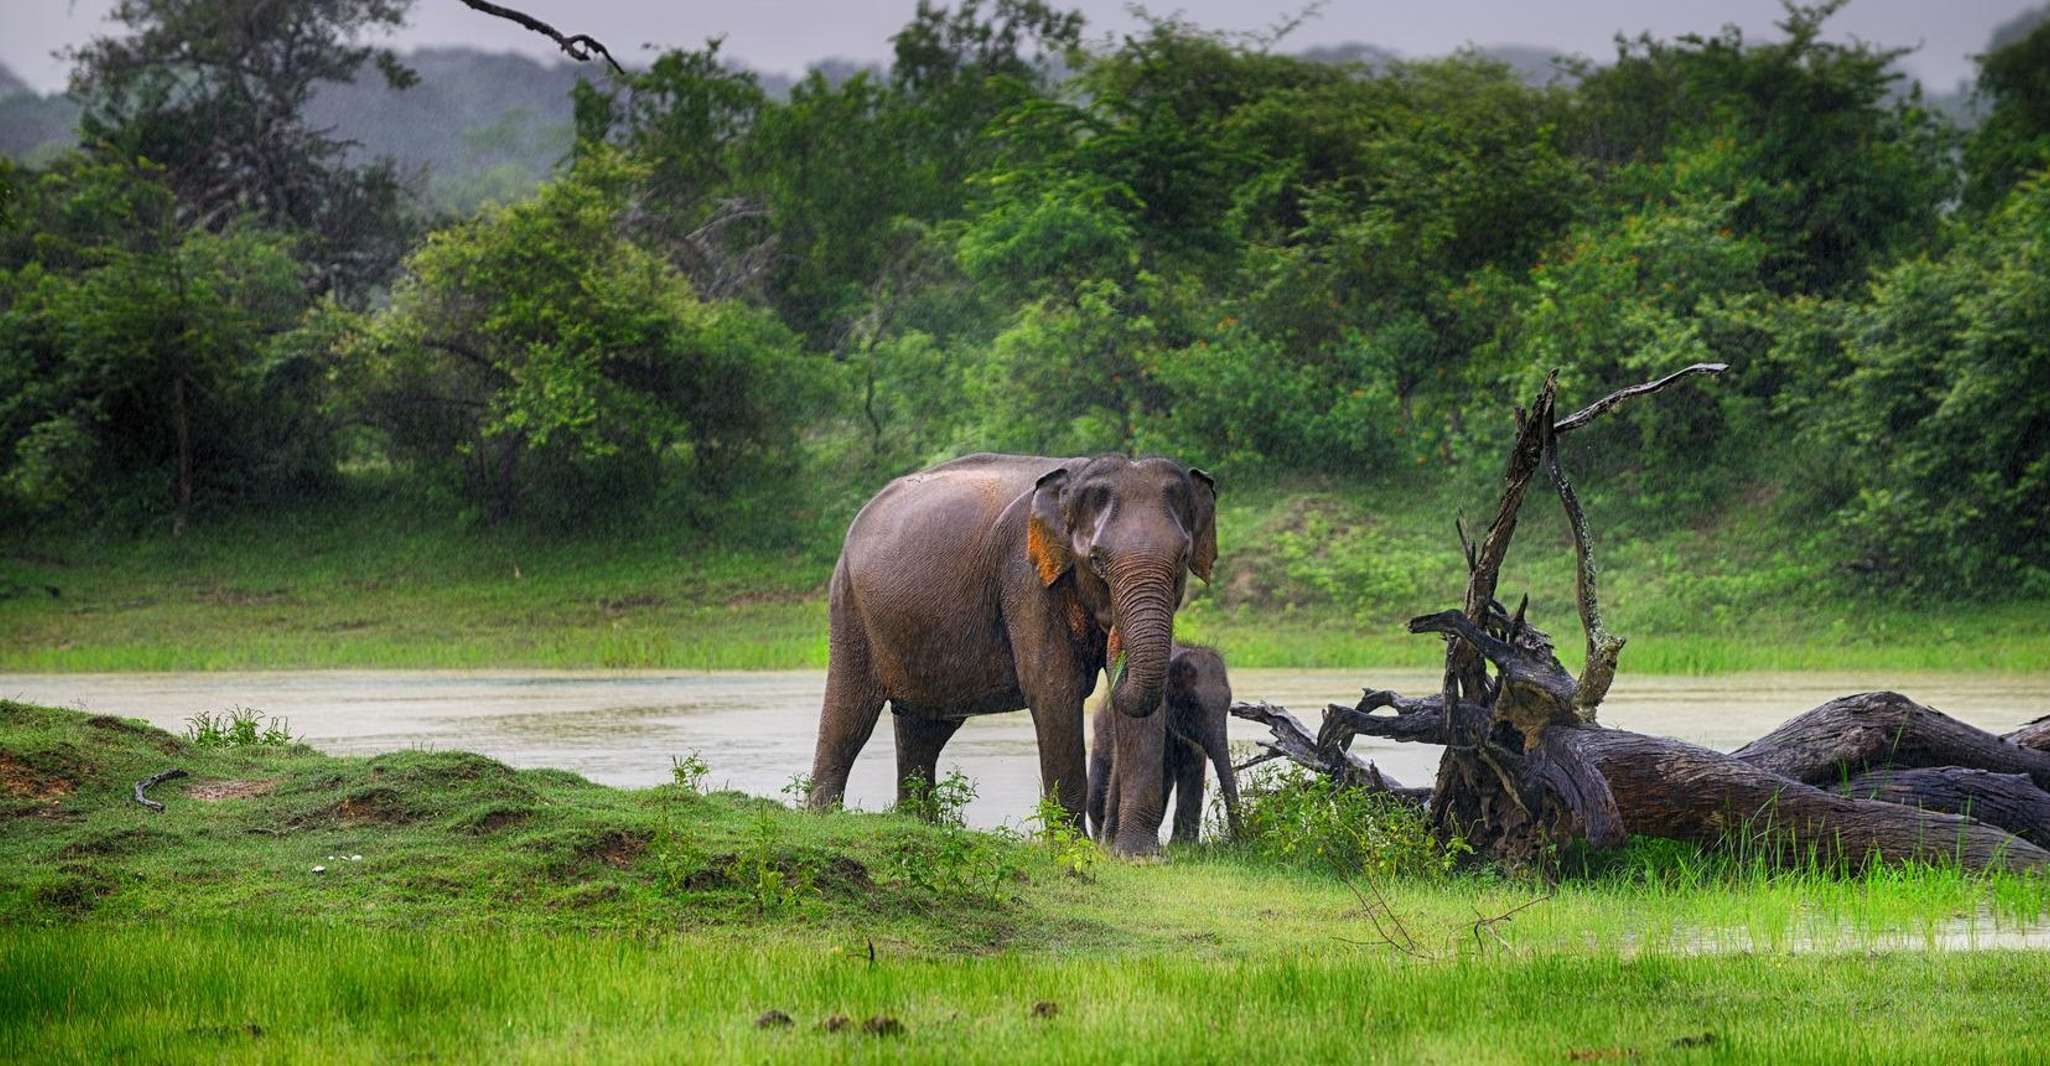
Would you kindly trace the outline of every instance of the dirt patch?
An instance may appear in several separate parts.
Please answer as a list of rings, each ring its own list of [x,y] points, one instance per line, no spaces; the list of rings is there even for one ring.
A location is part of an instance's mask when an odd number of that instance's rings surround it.
[[[777,605],[806,603],[821,598],[825,591],[825,585],[807,589],[751,590],[727,597],[723,602],[726,607],[736,607],[758,605]]]
[[[280,784],[277,779],[261,780],[227,780],[194,785],[186,791],[191,798],[212,802],[250,798],[269,794]]]
[[[653,593],[642,592],[629,594],[614,598],[600,598],[597,602],[600,612],[609,617],[618,617],[632,610],[642,608],[660,607],[667,602],[663,596]]]
[[[13,798],[54,803],[75,791],[78,782],[61,774],[40,770],[9,752],[0,752],[0,794]]]
[[[201,592],[195,597],[198,602],[211,605],[234,606],[274,605],[291,602],[291,597],[286,589],[257,590],[225,585],[217,585],[212,589]]]
[[[70,859],[118,856],[131,853],[162,839],[162,834],[143,827],[131,827],[89,834],[67,845],[58,852],[59,858]]]
[[[874,888],[875,884],[869,871],[861,862],[845,856],[832,858],[826,865],[824,873],[819,880],[819,887],[829,891],[868,891]]]
[[[113,892],[117,886],[115,879],[103,871],[86,864],[65,863],[54,878],[39,885],[34,894],[36,901],[43,906],[75,915],[85,913],[95,908],[99,899]]]
[[[529,819],[533,813],[531,809],[523,807],[494,807],[478,813],[466,821],[462,827],[468,831],[481,835],[493,833],[505,828],[522,823]]]
[[[331,809],[332,816],[345,824],[400,824],[411,820],[412,816],[396,789],[373,787],[361,790],[346,797]]]
[[[587,860],[598,861],[619,869],[627,869],[646,848],[652,837],[650,833],[643,831],[611,830],[602,833],[579,851],[580,857]]]

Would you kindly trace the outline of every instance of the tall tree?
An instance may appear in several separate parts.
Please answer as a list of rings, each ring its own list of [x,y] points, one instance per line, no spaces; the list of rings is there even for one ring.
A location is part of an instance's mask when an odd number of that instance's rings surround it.
[[[238,215],[253,215],[266,226],[300,232],[316,288],[358,300],[389,276],[409,240],[400,178],[388,161],[359,166],[348,159],[350,144],[308,124],[303,108],[320,84],[350,82],[369,64],[394,88],[410,85],[414,77],[389,50],[365,42],[368,36],[400,25],[412,0],[119,0],[110,17],[128,29],[125,35],[99,37],[73,52],[72,93],[85,104],[80,133],[93,151],[108,158],[148,160],[159,167],[180,205],[180,223],[220,232]]]
[[[1965,147],[1964,159],[1967,179],[1964,201],[1974,209],[1991,210],[2024,175],[2050,165],[2050,18],[2045,18],[2032,29],[1981,57],[1977,91],[1990,105],[1988,113]]]
[[[1569,143],[1617,181],[1607,186],[1627,202],[1638,197],[1629,165],[1661,162],[1676,150],[1693,151],[1729,143],[1746,153],[1752,164],[1732,174],[1730,193],[1741,201],[1734,226],[1767,242],[1767,279],[1780,293],[1842,293],[1935,233],[1944,201],[1954,194],[1953,139],[1946,124],[1920,104],[1919,89],[1900,94],[1898,61],[1908,50],[1826,41],[1823,28],[1845,0],[1787,6],[1779,41],[1754,42],[1732,25],[1713,35],[1684,35],[1673,40],[1619,39],[1617,61],[1605,68],[1584,67],[1568,129]]]

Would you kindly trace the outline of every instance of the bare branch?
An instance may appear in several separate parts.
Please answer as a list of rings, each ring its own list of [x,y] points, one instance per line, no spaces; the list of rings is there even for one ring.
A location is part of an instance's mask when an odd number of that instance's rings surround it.
[[[1575,598],[1586,641],[1586,663],[1579,678],[1573,706],[1583,720],[1592,721],[1615,676],[1619,655],[1626,640],[1607,630],[1602,619],[1598,591],[1598,570],[1593,556],[1592,537],[1585,514],[1561,465],[1555,436],[1545,447],[1544,467],[1558,493],[1567,518],[1576,556]]]
[[[546,23],[522,12],[485,0],[457,0],[467,7],[486,15],[507,20],[553,40],[566,55],[579,62],[590,61],[593,52],[603,57],[615,72],[624,77],[627,73],[602,43],[585,34],[565,35]]]
[[[1563,434],[1582,428],[1604,413],[1630,399],[1657,392],[1684,378],[1696,374],[1718,374],[1728,369],[1728,363],[1696,363],[1654,381],[1624,388],[1606,396],[1585,408],[1552,424],[1554,434]]]
[[[1332,776],[1341,784],[1373,790],[1396,791],[1401,787],[1380,774],[1372,764],[1345,751],[1340,747],[1323,745],[1285,708],[1263,701],[1235,701],[1229,709],[1233,716],[1265,725],[1274,737],[1273,743],[1263,743],[1264,747],[1311,770]]]

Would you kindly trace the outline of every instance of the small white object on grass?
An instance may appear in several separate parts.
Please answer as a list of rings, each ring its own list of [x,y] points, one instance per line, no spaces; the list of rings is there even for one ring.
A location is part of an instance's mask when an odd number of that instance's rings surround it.
[[[312,868],[312,872],[316,874],[324,874],[327,869],[325,865],[316,865]]]
[[[362,861],[362,856],[359,854],[354,854],[349,856],[349,861],[354,862]]]

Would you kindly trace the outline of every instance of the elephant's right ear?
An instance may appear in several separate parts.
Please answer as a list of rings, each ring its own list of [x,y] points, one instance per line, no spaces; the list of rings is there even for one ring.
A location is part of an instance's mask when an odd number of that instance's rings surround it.
[[[1049,586],[1072,566],[1069,538],[1061,504],[1061,497],[1068,475],[1066,469],[1055,469],[1039,478],[1033,491],[1027,526],[1026,551],[1043,584]]]

